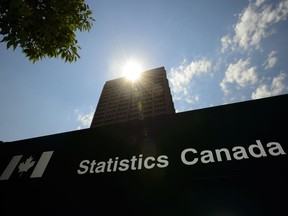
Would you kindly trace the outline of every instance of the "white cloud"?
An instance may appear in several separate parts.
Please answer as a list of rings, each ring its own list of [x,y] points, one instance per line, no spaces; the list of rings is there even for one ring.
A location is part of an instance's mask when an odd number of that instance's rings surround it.
[[[256,99],[273,96],[280,94],[285,90],[288,88],[287,84],[286,86],[284,82],[284,81],[286,78],[286,74],[282,72],[278,76],[274,77],[270,86],[265,84],[264,85],[260,85],[252,94],[252,99]]]
[[[188,104],[192,104],[198,102],[199,100],[199,95],[193,95],[195,96],[190,96],[185,98],[185,100]]]
[[[250,2],[247,8],[245,8],[239,16],[239,19],[234,28],[233,36],[226,35],[221,38],[222,48],[222,52],[226,51],[229,47],[233,50],[240,48],[244,50],[248,50],[250,48],[255,48],[259,49],[260,47],[261,40],[273,33],[270,27],[274,24],[286,19],[288,15],[288,0],[282,1],[274,7],[271,5],[265,5],[263,0],[258,0],[255,2]]]
[[[255,5],[257,7],[261,6],[265,1],[266,0],[256,0]]]
[[[76,108],[75,112],[77,116],[77,120],[80,124],[81,125],[77,127],[77,129],[88,128],[90,127],[94,114],[94,111],[91,110],[88,114],[85,114],[80,111],[77,109]]]
[[[268,56],[268,58],[264,63],[264,68],[267,70],[273,68],[274,66],[277,62],[277,57],[275,55],[278,53],[275,51],[271,51]]]
[[[189,94],[189,88],[191,83],[190,83],[193,78],[199,76],[203,74],[207,74],[211,69],[212,67],[212,63],[208,60],[205,59],[197,61],[194,61],[187,65],[187,60],[185,59],[180,65],[179,67],[175,68],[171,68],[170,72],[169,77],[168,77],[171,84],[171,88],[173,93],[175,93],[175,98],[176,100],[182,98],[182,96],[188,96]]]
[[[229,94],[229,89],[228,84],[232,84],[235,83],[239,89],[240,86],[241,87],[245,87],[248,85],[256,83],[257,81],[256,66],[250,67],[250,62],[248,58],[245,62],[241,58],[237,63],[233,64],[229,64],[229,65],[225,73],[225,77],[223,79],[220,84],[220,86],[225,95]]]
[[[233,44],[233,42],[230,36],[228,35],[226,35],[221,38],[221,42],[222,46],[221,51],[224,52]]]

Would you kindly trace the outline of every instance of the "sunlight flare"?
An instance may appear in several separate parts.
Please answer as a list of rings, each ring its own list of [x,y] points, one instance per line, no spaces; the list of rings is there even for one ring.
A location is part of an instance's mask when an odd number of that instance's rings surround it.
[[[138,61],[132,60],[128,60],[130,61],[127,61],[123,68],[123,73],[126,78],[133,82],[137,80],[140,76],[143,69],[141,65]]]

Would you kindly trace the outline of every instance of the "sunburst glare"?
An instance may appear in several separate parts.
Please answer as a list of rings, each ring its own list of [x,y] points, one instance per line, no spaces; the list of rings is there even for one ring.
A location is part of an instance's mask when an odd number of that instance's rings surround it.
[[[123,67],[123,73],[126,78],[133,82],[137,80],[140,76],[143,69],[141,65],[138,61],[134,60],[130,60],[126,62],[126,63]]]

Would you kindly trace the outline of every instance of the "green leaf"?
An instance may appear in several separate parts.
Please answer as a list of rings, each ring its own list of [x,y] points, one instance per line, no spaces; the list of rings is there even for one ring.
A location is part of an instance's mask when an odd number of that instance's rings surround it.
[[[95,20],[92,17],[92,12],[87,4],[82,0],[61,1],[57,0],[41,1],[20,1],[14,0],[9,3],[1,3],[0,10],[0,34],[4,36],[0,42],[5,42],[8,50],[12,46],[14,51],[18,45],[21,48],[26,57],[32,62],[38,61],[45,57],[54,58],[60,57],[66,62],[70,62],[77,61],[81,56],[77,53],[81,46],[77,46],[76,31],[89,31]]]
[[[13,41],[11,40],[9,41],[8,41],[6,46],[8,50],[13,44]]]

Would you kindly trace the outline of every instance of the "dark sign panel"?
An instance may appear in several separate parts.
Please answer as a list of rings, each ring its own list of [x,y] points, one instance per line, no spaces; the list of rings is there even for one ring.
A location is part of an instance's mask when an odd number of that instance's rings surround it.
[[[114,214],[137,215],[246,215],[287,215],[286,198],[288,191],[288,162],[287,157],[288,149],[287,126],[288,95],[284,95],[264,99],[210,108],[150,119],[135,121],[114,125],[1,144],[0,149],[0,215],[28,214],[33,215],[110,215]]]

